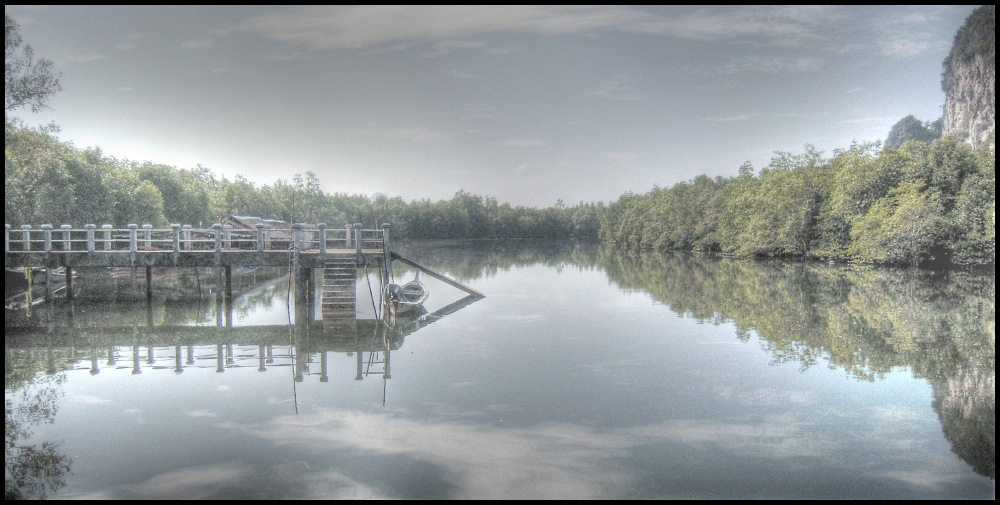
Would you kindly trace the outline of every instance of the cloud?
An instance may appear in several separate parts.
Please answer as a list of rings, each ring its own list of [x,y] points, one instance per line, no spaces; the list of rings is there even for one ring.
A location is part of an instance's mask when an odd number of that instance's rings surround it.
[[[211,46],[213,41],[210,37],[205,39],[184,41],[181,45],[182,48],[190,49],[203,48]]]
[[[768,73],[800,72],[818,70],[822,67],[822,60],[810,57],[755,56],[749,56],[742,59],[728,62],[716,68],[715,73],[734,74],[747,72]]]
[[[433,56],[461,48],[478,47],[481,43],[448,39],[500,32],[523,32],[551,36],[587,33],[603,30],[610,30],[702,40],[760,37],[782,44],[815,37],[813,30],[819,23],[835,21],[839,17],[833,8],[809,7],[710,8],[673,16],[660,16],[637,8],[614,6],[350,6],[300,7],[250,18],[232,28],[215,31],[221,35],[237,32],[257,34],[278,41],[305,46],[314,50],[381,46],[401,41],[426,40],[441,40],[428,55]]]
[[[129,92],[133,91],[133,88],[129,87],[117,87],[119,88],[115,88],[119,91],[125,92]]]
[[[119,42],[116,46],[117,49],[124,50],[129,50],[133,49],[137,46],[137,42],[142,39],[146,37],[146,35],[139,33],[133,33],[128,35],[127,35],[125,39]]]
[[[286,61],[305,60],[309,58],[302,52],[297,52],[290,55],[279,55],[273,54],[265,55],[264,58],[265,61]]]
[[[481,78],[477,75],[468,73],[454,69],[450,71],[449,70],[448,74],[454,77],[462,79],[476,79]]]
[[[478,48],[484,46],[486,42],[454,40],[446,40],[434,44],[431,51],[422,55],[425,57],[435,57],[459,50]]]
[[[635,74],[627,73],[616,77],[599,89],[586,93],[580,96],[587,97],[599,97],[620,100],[641,100],[644,96],[638,92],[639,84],[639,79]]]
[[[547,144],[545,141],[536,139],[510,139],[512,140],[497,141],[491,142],[491,145],[517,147],[536,147],[543,146]]]
[[[444,133],[438,132],[425,128],[400,128],[383,130],[376,132],[381,136],[392,139],[402,139],[409,140],[416,143],[426,143],[445,139],[448,135]]]
[[[741,116],[717,117],[711,117],[703,118],[702,121],[711,122],[719,122],[723,123],[728,122],[733,122],[744,121],[750,118],[752,116],[740,115]]]

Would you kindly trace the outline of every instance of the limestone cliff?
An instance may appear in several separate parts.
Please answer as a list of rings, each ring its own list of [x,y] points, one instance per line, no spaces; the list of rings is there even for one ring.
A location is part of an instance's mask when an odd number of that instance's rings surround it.
[[[995,146],[995,5],[979,7],[967,18],[965,24],[957,33],[950,53],[944,62],[944,71],[942,75],[942,86],[946,94],[943,131],[944,135],[958,135],[976,148],[987,144]]]

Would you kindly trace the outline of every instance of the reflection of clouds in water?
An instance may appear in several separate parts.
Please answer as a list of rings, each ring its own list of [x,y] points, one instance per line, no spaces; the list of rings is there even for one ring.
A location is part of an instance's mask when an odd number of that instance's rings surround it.
[[[232,499],[260,497],[261,492],[273,498],[322,499],[366,499],[381,498],[376,491],[337,472],[312,472],[305,462],[295,462],[268,468],[256,469],[243,463],[227,462],[218,464],[184,468],[156,476],[140,484],[119,487],[80,497],[84,499],[112,499],[143,500],[168,498],[185,500],[198,499]]]
[[[110,403],[110,400],[94,396],[89,395],[85,395],[73,394],[66,397],[68,402],[76,403],[80,403],[89,405],[93,405],[104,404]]]
[[[546,316],[543,314],[527,314],[523,315],[512,315],[498,316],[491,318],[496,320],[519,323],[526,323],[531,322],[542,321],[546,319]]]
[[[758,389],[747,391],[739,391],[732,387],[717,387],[712,390],[726,401],[734,401],[740,405],[751,407],[808,406],[816,405],[816,400],[805,393],[800,391],[787,391],[772,389]]]

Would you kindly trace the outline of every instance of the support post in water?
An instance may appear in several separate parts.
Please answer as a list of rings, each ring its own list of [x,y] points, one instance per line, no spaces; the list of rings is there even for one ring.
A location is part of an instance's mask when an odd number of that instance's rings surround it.
[[[357,264],[361,265],[363,261],[362,242],[362,235],[361,231],[362,225],[361,223],[356,223],[352,226],[354,226],[356,252],[357,256]]]
[[[152,299],[152,267],[145,267],[146,291],[146,297],[147,301]]]
[[[66,281],[66,299],[70,301],[74,299],[73,272],[72,267],[65,267]]]
[[[228,265],[224,266],[225,284],[225,296],[227,300],[231,300],[233,295],[232,284],[232,266]]]
[[[321,356],[321,373],[320,382],[324,383],[329,382],[328,369],[328,351],[322,351]]]
[[[391,274],[391,260],[389,245],[389,235],[390,223],[383,223],[382,226],[383,260],[383,267],[385,275],[383,282],[383,288],[391,281],[389,281]]]

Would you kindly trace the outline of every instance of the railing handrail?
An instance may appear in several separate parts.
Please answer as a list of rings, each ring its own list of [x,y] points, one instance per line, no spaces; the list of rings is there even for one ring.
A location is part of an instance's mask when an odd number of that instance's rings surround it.
[[[99,253],[106,252],[145,252],[242,251],[255,250],[259,252],[288,250],[296,242],[300,251],[327,253],[331,249],[347,250],[360,249],[384,249],[385,228],[363,229],[359,225],[330,228],[323,223],[313,224],[297,224],[291,227],[279,227],[259,225],[254,228],[237,228],[217,223],[211,227],[197,228],[187,225],[174,224],[167,228],[154,228],[149,224],[118,227],[106,224],[99,227],[90,223],[79,229],[65,224],[57,228],[48,224],[39,226],[23,225],[17,229],[5,224],[5,254],[30,253],[54,254],[76,252]]]

